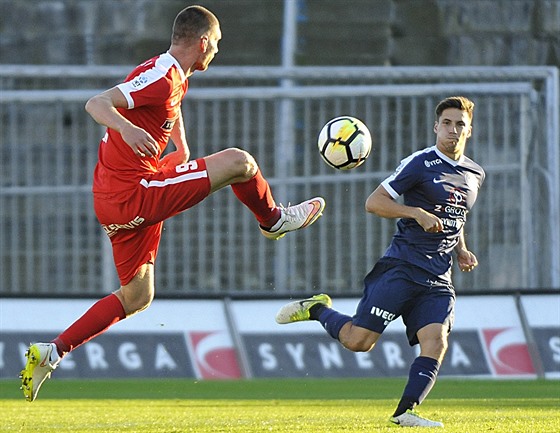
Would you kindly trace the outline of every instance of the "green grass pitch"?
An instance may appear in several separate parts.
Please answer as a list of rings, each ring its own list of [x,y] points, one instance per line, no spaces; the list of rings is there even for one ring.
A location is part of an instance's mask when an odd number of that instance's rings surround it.
[[[152,433],[195,432],[199,433],[234,432],[244,433],[279,432],[323,433],[383,432],[398,431],[399,427],[390,425],[388,421],[405,383],[405,379],[296,379],[223,381],[165,380],[55,380],[46,382],[38,400],[32,403],[25,402],[17,380],[0,380],[0,432],[63,432]],[[560,432],[560,380],[461,380],[441,378],[426,401],[419,408],[421,414],[444,423],[446,432],[467,433],[531,433]]]

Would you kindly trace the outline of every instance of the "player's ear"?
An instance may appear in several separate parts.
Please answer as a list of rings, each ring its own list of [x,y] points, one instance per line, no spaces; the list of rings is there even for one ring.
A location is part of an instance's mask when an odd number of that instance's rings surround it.
[[[470,138],[472,134],[472,125],[469,125],[468,131],[467,134],[467,138]]]
[[[436,133],[437,135],[438,129],[438,121],[436,121],[435,120],[433,129],[434,133]]]
[[[208,47],[209,40],[207,35],[204,35],[200,37],[200,48],[201,52],[206,52]]]

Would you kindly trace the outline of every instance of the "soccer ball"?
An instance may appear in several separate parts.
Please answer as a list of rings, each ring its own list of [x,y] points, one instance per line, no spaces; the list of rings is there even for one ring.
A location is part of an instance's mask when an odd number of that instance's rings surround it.
[[[318,146],[321,156],[327,164],[336,169],[347,170],[355,168],[362,164],[369,155],[371,150],[372,144],[371,134],[365,124],[360,120],[350,116],[342,116],[333,119],[326,123],[319,133],[318,142]]]

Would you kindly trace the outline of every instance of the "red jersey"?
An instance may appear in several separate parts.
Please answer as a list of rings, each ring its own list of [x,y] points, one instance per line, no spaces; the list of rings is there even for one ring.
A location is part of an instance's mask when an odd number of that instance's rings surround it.
[[[166,147],[175,122],[181,114],[181,102],[188,88],[188,80],[177,60],[167,52],[144,62],[135,68],[118,87],[128,101],[128,109],[118,109],[119,113],[135,125],[147,131],[158,144],[158,154],[154,156],[138,157],[118,132],[108,128],[99,146],[99,159],[94,171],[93,193],[118,193],[136,187],[143,178],[151,175],[158,170],[160,158]]]

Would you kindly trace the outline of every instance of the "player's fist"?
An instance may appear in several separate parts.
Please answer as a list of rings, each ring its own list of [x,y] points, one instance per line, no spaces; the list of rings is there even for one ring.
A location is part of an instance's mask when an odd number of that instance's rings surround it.
[[[478,264],[476,256],[468,250],[465,249],[457,251],[457,259],[458,265],[460,270],[464,272],[469,272],[473,270]]]

